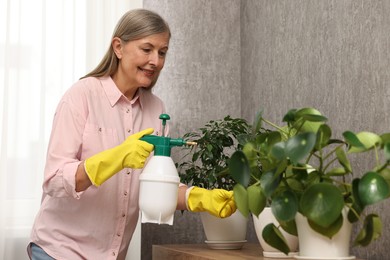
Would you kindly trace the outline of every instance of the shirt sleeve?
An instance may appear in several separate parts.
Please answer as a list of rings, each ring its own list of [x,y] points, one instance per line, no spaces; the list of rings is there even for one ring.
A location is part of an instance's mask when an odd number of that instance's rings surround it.
[[[75,177],[78,166],[81,163],[80,158],[80,154],[82,143],[82,136],[85,123],[85,119],[78,113],[77,109],[68,102],[63,99],[58,106],[54,117],[52,130],[47,153],[43,187],[44,192],[54,197],[65,197],[70,196],[78,199],[82,192],[75,192]]]

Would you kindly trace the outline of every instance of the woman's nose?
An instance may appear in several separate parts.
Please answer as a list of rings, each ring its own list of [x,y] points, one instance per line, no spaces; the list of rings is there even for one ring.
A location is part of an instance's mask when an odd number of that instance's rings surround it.
[[[158,66],[159,60],[159,56],[157,52],[152,52],[149,57],[149,62],[151,65]]]

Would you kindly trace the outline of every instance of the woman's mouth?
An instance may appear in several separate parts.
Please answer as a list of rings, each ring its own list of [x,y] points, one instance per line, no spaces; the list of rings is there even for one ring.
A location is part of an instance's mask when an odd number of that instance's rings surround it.
[[[153,70],[143,69],[139,67],[139,69],[143,72],[145,76],[150,77],[152,77],[154,75],[155,71]]]

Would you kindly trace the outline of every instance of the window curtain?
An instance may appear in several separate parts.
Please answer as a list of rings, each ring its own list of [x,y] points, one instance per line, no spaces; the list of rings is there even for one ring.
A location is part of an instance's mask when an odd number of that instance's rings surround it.
[[[46,153],[54,112],[60,98],[71,85],[97,65],[107,49],[113,29],[120,16],[129,9],[142,7],[142,0],[136,1],[114,0],[116,1],[96,0],[0,0],[0,196],[0,259],[27,259],[26,248],[34,219],[40,205],[43,175]],[[139,258],[138,251],[133,259]]]

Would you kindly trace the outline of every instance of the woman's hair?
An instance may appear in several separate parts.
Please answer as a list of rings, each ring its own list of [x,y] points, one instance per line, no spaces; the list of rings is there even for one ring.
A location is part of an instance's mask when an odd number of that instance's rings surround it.
[[[170,29],[166,21],[158,14],[149,10],[143,9],[135,9],[127,12],[121,17],[116,26],[111,39],[117,37],[121,39],[121,41],[125,43],[133,40],[137,40],[154,34],[168,32],[170,38],[171,34]],[[112,45],[111,41],[108,50],[97,67],[82,78],[93,76],[93,77],[112,76],[117,71],[119,60],[115,54]],[[155,82],[154,81],[151,87],[153,86]]]

